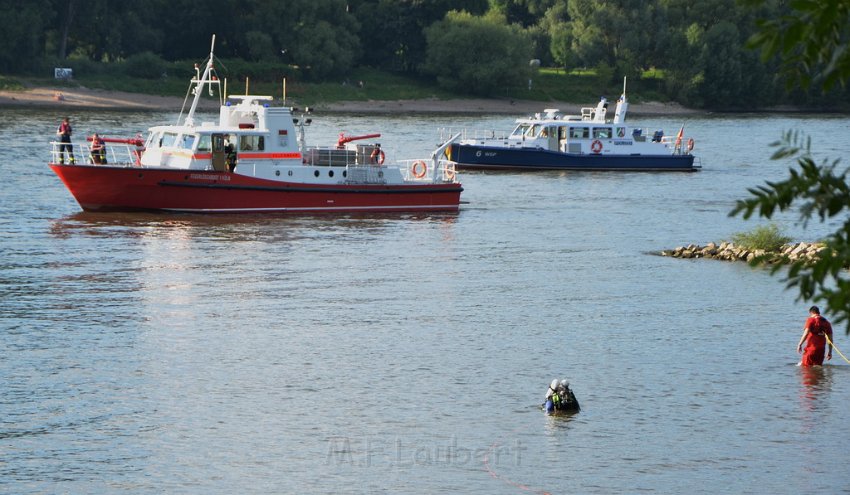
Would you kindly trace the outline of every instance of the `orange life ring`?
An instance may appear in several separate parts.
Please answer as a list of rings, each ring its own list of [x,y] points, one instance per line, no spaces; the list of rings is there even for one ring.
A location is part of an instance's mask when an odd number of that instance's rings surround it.
[[[599,153],[602,151],[603,145],[601,141],[597,139],[592,142],[591,147],[591,151],[594,153]]]
[[[689,138],[687,143],[687,147],[688,151],[692,151],[694,148],[695,143],[693,138]]]
[[[385,160],[385,155],[384,151],[379,148],[374,148],[370,156],[371,163],[376,163],[381,166]]]
[[[417,160],[412,164],[411,171],[413,176],[418,179],[425,177],[427,170],[427,164],[422,160]]]

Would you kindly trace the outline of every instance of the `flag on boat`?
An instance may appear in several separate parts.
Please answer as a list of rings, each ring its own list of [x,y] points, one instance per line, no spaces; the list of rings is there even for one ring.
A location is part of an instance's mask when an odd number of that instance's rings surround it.
[[[675,148],[673,148],[677,151],[681,151],[681,144],[683,139],[684,123],[678,132],[677,137],[675,143]]]

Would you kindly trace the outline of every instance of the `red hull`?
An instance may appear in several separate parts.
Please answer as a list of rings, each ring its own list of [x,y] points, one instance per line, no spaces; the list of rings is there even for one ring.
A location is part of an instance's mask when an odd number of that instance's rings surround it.
[[[340,184],[316,185],[263,180],[223,172],[81,165],[62,165],[50,163],[51,167],[85,211],[171,211],[217,213],[295,212],[458,211],[462,188],[460,184],[430,184],[412,185]]]

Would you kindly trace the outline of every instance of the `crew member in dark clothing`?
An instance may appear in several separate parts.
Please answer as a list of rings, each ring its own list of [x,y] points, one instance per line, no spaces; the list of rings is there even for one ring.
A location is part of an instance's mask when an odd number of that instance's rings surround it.
[[[65,117],[61,123],[57,131],[57,135],[60,137],[59,154],[59,163],[64,165],[64,154],[66,150],[68,151],[70,164],[75,164],[75,158],[73,152],[73,146],[71,143],[72,128],[68,117]]]

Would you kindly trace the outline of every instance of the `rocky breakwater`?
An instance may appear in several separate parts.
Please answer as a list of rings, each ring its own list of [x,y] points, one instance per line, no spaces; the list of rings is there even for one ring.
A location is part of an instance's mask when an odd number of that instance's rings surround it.
[[[798,261],[813,262],[817,260],[821,251],[826,248],[822,243],[808,243],[802,242],[783,245],[778,251],[769,251],[758,249],[753,250],[738,246],[728,242],[717,243],[711,242],[703,246],[695,245],[681,246],[674,249],[662,251],[660,255],[687,259],[698,258],[706,258],[730,261],[740,261],[751,262],[755,259],[759,259],[766,263],[772,264],[779,263],[788,263]]]

